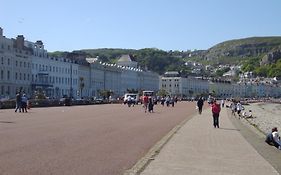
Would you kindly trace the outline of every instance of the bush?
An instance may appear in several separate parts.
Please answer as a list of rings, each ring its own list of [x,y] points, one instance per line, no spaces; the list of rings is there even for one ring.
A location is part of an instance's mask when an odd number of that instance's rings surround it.
[[[15,108],[16,104],[15,100],[4,100],[6,101],[1,101],[0,104],[0,109],[8,109]]]

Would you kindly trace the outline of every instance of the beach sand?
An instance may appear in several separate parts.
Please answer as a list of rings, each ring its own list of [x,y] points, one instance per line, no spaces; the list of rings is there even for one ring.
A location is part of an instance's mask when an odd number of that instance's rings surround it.
[[[248,118],[247,120],[252,124],[259,128],[263,133],[267,133],[270,132],[273,127],[277,127],[281,132],[281,104],[271,103],[252,103],[249,105],[244,105],[245,109],[243,112],[246,111],[248,114],[249,110],[253,110],[252,111],[253,118]]]

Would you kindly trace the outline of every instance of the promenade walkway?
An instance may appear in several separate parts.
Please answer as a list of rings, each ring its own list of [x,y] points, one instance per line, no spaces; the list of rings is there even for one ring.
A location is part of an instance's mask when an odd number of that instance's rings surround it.
[[[187,122],[182,127],[161,150],[159,154],[148,165],[141,174],[144,175],[210,175],[230,174],[241,175],[275,175],[279,174],[244,138],[236,127],[232,123],[227,115],[227,112],[225,108],[222,109],[220,117],[220,128],[213,128],[212,121],[211,112],[209,108],[203,111],[202,115],[197,115]]]

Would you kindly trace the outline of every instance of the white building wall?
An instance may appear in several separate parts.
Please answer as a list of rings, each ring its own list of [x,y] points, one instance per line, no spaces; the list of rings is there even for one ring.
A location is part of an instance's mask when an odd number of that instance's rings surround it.
[[[91,70],[90,68],[91,73],[91,96],[94,97],[98,97],[99,95],[98,91],[106,89],[105,88],[105,86],[104,81],[105,83],[104,71],[103,66],[97,62],[91,63]]]
[[[112,92],[114,97],[118,97],[124,95],[121,92],[121,70],[116,67],[115,67],[109,66],[111,67],[107,67],[105,71],[105,89]]]
[[[158,74],[153,72],[147,71],[141,71],[139,75],[139,81],[141,82],[140,85],[139,89],[147,90],[151,90],[157,92],[159,89],[159,84],[160,78]]]
[[[90,81],[91,75],[90,66],[88,65],[78,65],[78,87],[79,87],[78,91],[80,91],[79,95],[79,97],[91,97],[90,89],[91,87]],[[84,86],[82,90],[81,88],[82,84],[84,84]],[[81,89],[82,91],[81,93]]]
[[[9,39],[1,35],[0,38],[0,97],[3,97],[14,98],[17,91],[21,91],[25,93],[29,96],[30,94],[30,78],[31,74],[30,67],[31,61],[30,57],[31,53],[30,51],[25,49],[26,48],[16,48],[15,45],[15,39]]]
[[[127,66],[127,68],[122,68],[121,79],[121,93],[124,94],[128,91],[126,90],[133,90],[131,89],[137,90],[139,89],[138,84],[139,84],[137,80],[138,75],[139,74],[135,71],[130,70]]]

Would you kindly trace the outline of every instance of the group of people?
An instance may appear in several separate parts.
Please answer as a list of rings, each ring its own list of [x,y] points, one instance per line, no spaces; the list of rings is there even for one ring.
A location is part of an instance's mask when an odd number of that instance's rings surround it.
[[[214,128],[219,128],[219,116],[221,109],[221,104],[223,108],[224,106],[224,101],[223,101],[220,103],[217,102],[216,99],[213,98],[213,99],[209,101],[208,99],[208,102],[211,107],[212,114],[213,118],[213,124]],[[198,111],[200,115],[202,114],[202,110],[204,105],[204,101],[203,97],[200,97],[197,102],[197,106],[196,106],[198,109]]]
[[[155,103],[152,97],[146,96],[147,95],[143,96],[143,106],[145,109],[145,114],[147,111],[151,113],[155,111],[153,111],[154,106],[154,102]]]
[[[177,103],[178,99],[176,96],[172,97],[169,95],[161,97],[160,102],[162,106],[165,106],[165,103],[168,108],[171,104],[172,107],[174,107],[175,103]]]
[[[19,91],[16,95],[16,105],[15,112],[19,111],[20,112],[27,112],[27,109],[31,108],[30,107],[30,105],[27,97],[25,93],[21,94]]]
[[[145,109],[145,112],[153,112],[154,105],[158,103],[158,100],[162,106],[165,106],[165,104],[168,108],[170,106],[174,107],[175,103],[177,103],[178,99],[177,97],[171,97],[170,95],[166,95],[168,96],[156,98],[155,98],[148,96],[143,96],[143,105]]]
[[[231,111],[232,111],[232,115],[236,116],[236,112],[237,114],[239,119],[242,118],[249,118],[253,117],[252,114],[252,110],[249,110],[247,113],[246,111],[242,112],[244,109],[244,108],[241,103],[240,101],[234,102],[236,101],[232,101],[230,105]]]
[[[213,124],[214,128],[219,128],[219,117],[221,109],[224,105],[224,101],[221,101],[221,103],[219,103],[215,100],[217,99],[213,99],[211,103],[208,104],[210,104],[213,118]],[[278,149],[281,150],[281,140],[278,131],[277,127],[273,127],[271,132],[267,134],[265,141],[267,143],[270,145],[274,146]],[[252,112],[250,109],[249,112],[250,113],[240,112],[244,109],[239,100],[237,103],[233,103],[235,102],[233,100],[230,106],[233,115],[235,115],[236,111],[240,119],[241,116],[246,117],[252,117]],[[202,113],[202,109],[204,104],[204,101],[202,97],[201,96],[197,102],[197,105],[199,113],[200,114]]]
[[[238,117],[241,118],[242,113],[241,112],[243,109],[243,107],[241,103],[240,102],[239,100],[238,102],[232,101],[230,105],[231,111],[232,111],[232,115],[236,116],[235,112],[236,114],[237,112]]]

